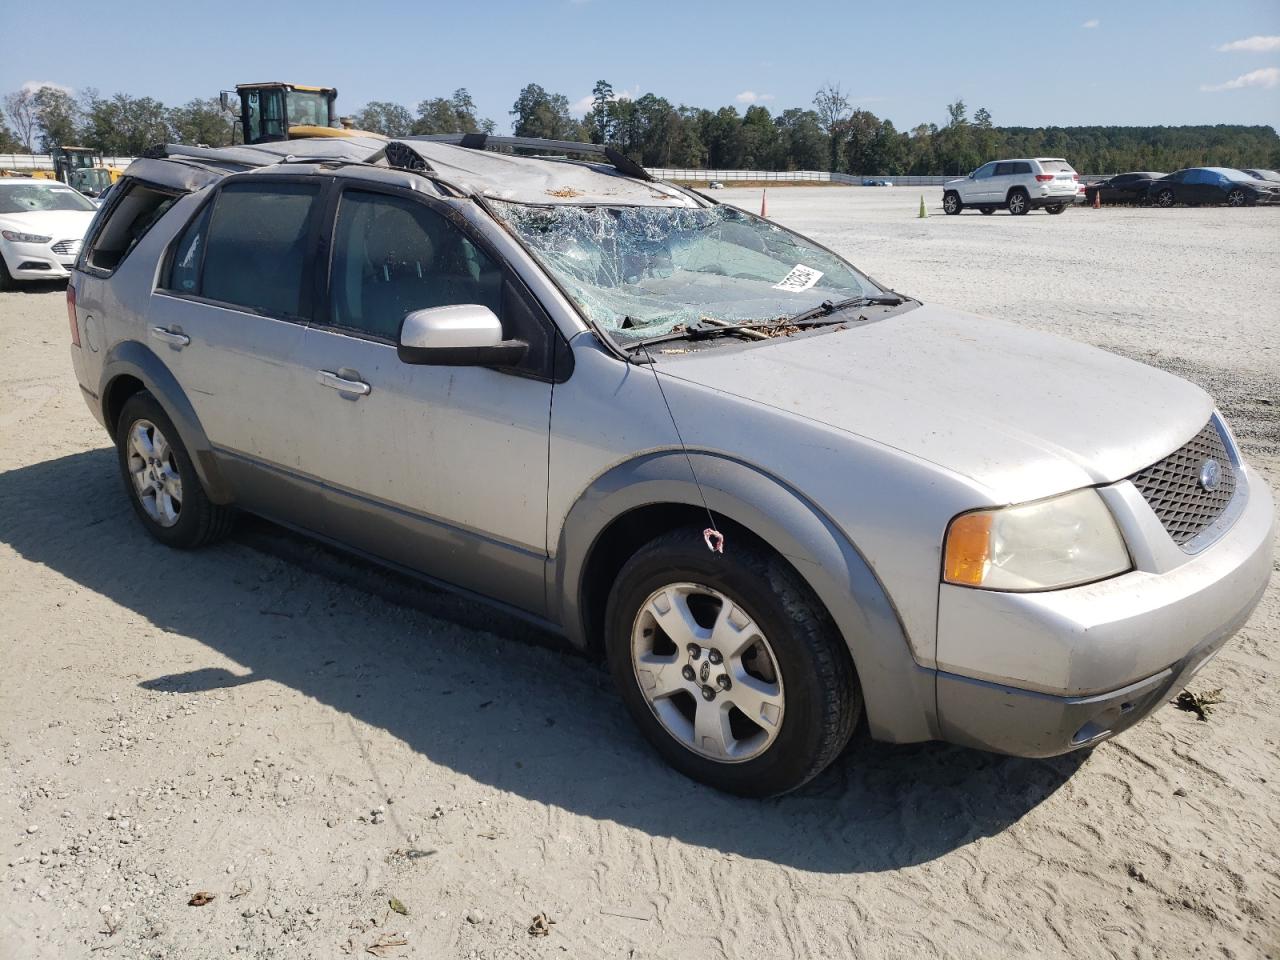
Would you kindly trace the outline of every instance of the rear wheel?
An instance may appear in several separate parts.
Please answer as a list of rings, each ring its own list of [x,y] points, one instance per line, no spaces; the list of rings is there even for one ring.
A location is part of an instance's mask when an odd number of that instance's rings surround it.
[[[1025,190],[1020,188],[1016,188],[1009,193],[1007,200],[1007,208],[1010,213],[1014,215],[1025,215],[1029,209],[1029,197]]]
[[[994,213],[994,208],[990,207],[982,207],[980,212],[984,215],[990,215]]]
[[[948,191],[944,193],[943,204],[944,212],[948,215],[957,215],[963,208],[963,204],[958,194],[954,191]]]
[[[1046,209],[1047,213],[1054,215],[1061,214],[1065,209],[1065,205],[1056,204],[1047,206]]]
[[[233,514],[230,507],[214,504],[207,497],[192,462],[172,421],[153,395],[143,390],[131,396],[125,403],[117,424],[116,437],[119,467],[134,510],[149,533],[163,544],[179,548],[194,548],[224,536],[229,531]]]
[[[771,796],[795,789],[822,771],[845,747],[861,711],[862,697],[847,649],[828,614],[793,569],[777,555],[740,539],[720,555],[708,552],[697,529],[680,529],[658,537],[636,553],[623,568],[611,591],[606,617],[606,651],[611,671],[629,711],[646,738],[669,764],[689,777],[725,791],[747,796]]]
[[[1237,188],[1230,191],[1227,196],[1226,200],[1227,206],[1238,207],[1243,206],[1247,203],[1247,198],[1243,190]]]
[[[1173,191],[1165,188],[1156,194],[1155,201],[1158,206],[1164,208],[1169,208],[1173,206],[1175,202],[1175,197]]]

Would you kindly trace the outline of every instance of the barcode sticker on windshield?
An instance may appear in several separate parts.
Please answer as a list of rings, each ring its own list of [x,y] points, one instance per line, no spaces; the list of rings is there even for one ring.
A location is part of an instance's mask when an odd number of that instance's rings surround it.
[[[824,274],[822,272],[803,265],[796,265],[780,282],[774,285],[773,289],[791,292],[799,292],[812,288]]]

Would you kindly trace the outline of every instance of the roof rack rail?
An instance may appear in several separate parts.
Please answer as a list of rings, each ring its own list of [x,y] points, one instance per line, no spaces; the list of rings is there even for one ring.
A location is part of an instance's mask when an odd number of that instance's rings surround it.
[[[506,147],[559,152],[602,157],[622,174],[649,182],[655,180],[642,166],[607,145],[530,137],[498,136],[481,133],[456,134],[421,135],[396,138],[405,141],[420,141],[446,143],[469,149],[483,150],[492,147]]]

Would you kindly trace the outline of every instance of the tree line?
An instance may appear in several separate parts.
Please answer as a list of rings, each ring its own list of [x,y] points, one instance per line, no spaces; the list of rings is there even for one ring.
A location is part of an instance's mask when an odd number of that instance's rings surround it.
[[[651,92],[637,97],[619,96],[608,81],[596,82],[590,106],[579,120],[566,97],[533,83],[522,88],[509,113],[515,135],[609,144],[645,166],[777,170],[814,169],[862,175],[961,175],[999,156],[1063,156],[1082,172],[1099,173],[1133,170],[1169,171],[1191,165],[1280,168],[1280,138],[1272,127],[1262,125],[997,127],[989,111],[980,107],[971,114],[963,99],[947,105],[945,124],[925,123],[900,132],[893,123],[855,105],[837,83],[822,86],[808,107],[790,107],[775,114],[761,104],[712,110],[675,104]],[[118,93],[108,97],[91,88],[75,93],[49,86],[5,95],[0,128],[0,152],[47,152],[54,146],[75,143],[112,155],[134,155],[159,142],[223,145],[233,142],[233,116],[221,110],[217,98],[196,99],[172,108],[153,98]],[[391,101],[370,101],[350,118],[355,127],[392,137],[446,133],[494,132],[495,121],[480,117],[470,93],[462,87],[449,96],[422,99],[413,109]]]

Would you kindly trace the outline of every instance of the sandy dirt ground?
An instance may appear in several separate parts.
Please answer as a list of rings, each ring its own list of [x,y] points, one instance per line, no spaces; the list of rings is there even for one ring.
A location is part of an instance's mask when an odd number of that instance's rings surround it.
[[[0,958],[414,957],[419,958],[1263,957],[1280,955],[1280,576],[1244,630],[1194,682],[1224,697],[1206,722],[1171,707],[1091,753],[1033,762],[934,744],[890,748],[859,735],[837,765],[801,792],[772,802],[738,801],[692,784],[665,768],[634,733],[603,670],[526,626],[339,556],[261,523],[246,523],[230,541],[195,554],[173,553],[150,542],[129,511],[106,437],[84,407],[71,372],[60,289],[0,295],[0,563]],[[921,297],[1075,337],[1179,372],[1214,392],[1260,472],[1280,488],[1280,210],[1073,210],[1062,216],[941,216],[937,189],[926,192],[934,216],[917,220],[918,189],[771,191],[770,214],[823,240],[886,284]],[[725,190],[721,197],[758,209],[758,192]],[[527,932],[539,912],[555,921],[546,937]],[[199,890],[215,895],[204,907],[187,905]]]

